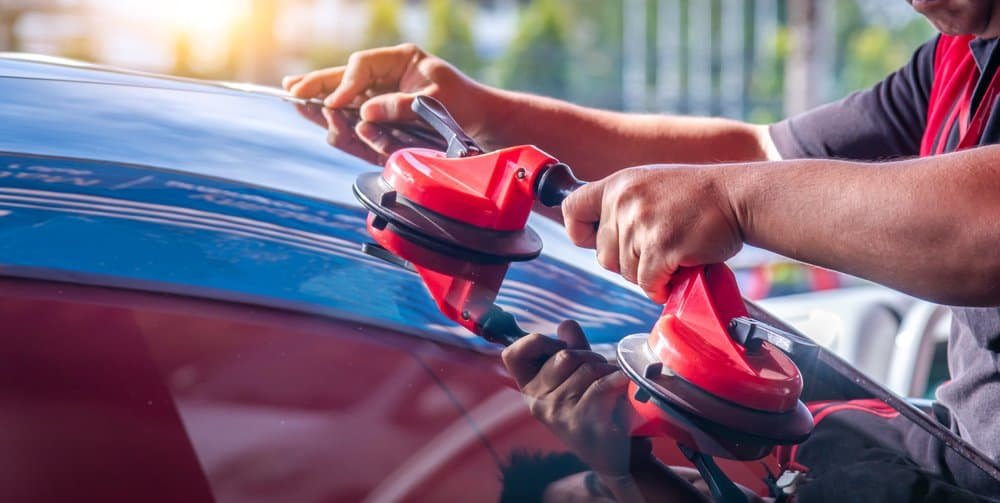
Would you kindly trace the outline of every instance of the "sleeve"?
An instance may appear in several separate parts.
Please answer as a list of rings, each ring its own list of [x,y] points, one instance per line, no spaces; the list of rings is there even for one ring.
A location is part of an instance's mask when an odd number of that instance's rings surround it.
[[[836,158],[867,161],[918,155],[926,121],[927,109],[933,77],[934,56],[937,38],[920,45],[907,64],[871,88],[853,93],[842,99],[773,124],[769,130],[778,152],[785,158]]]

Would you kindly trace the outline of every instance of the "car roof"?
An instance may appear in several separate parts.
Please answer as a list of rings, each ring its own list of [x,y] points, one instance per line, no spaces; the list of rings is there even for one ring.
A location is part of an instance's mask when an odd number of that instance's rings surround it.
[[[379,168],[326,144],[326,131],[300,115],[295,104],[274,89],[160,77],[34,57],[0,55],[0,233],[0,258],[5,274],[182,294],[334,315],[474,344],[481,344],[440,314],[415,275],[363,254],[359,246],[366,240],[365,213],[351,195],[351,185],[358,174]],[[559,226],[536,215],[531,221],[547,246],[542,258],[512,266],[497,303],[516,314],[528,330],[551,331],[562,318],[580,319],[592,339],[608,341],[648,329],[659,309],[620,281],[595,268],[592,254],[571,246]]]

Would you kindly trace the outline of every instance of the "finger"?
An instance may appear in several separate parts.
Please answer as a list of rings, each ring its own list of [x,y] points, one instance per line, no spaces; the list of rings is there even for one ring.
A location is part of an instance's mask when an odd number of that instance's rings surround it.
[[[558,339],[566,342],[569,349],[581,349],[590,350],[590,345],[580,324],[573,320],[565,320],[559,324],[556,331]]]
[[[387,156],[396,151],[407,146],[406,144],[391,134],[384,128],[370,122],[363,121],[357,124],[355,128],[355,132],[362,141],[370,148],[383,156]]]
[[[315,105],[307,104],[295,104],[296,108],[299,114],[308,120],[325,129],[328,129],[329,125],[327,119],[323,116],[322,108]]]
[[[523,337],[504,349],[501,355],[504,364],[520,388],[524,388],[537,374],[545,362],[555,353],[567,347],[565,342],[535,333]]]
[[[322,108],[322,114],[328,124],[327,142],[333,147],[373,164],[380,164],[381,159],[378,152],[374,151],[363,141],[359,138],[355,131],[353,122],[345,111]]]
[[[624,433],[629,433],[640,424],[641,420],[634,408],[630,406],[627,397],[628,388],[630,381],[626,375],[616,368],[614,371],[594,381],[576,403],[579,413],[585,415],[597,415],[611,418],[610,428],[622,428]]]
[[[569,378],[581,365],[588,363],[608,363],[604,357],[591,351],[583,350],[565,349],[559,351],[546,361],[538,372],[534,379],[524,387],[524,391],[531,396],[540,397],[553,391]]]
[[[578,366],[572,374],[568,377],[556,388],[549,393],[550,402],[565,407],[567,402],[572,405],[578,403],[591,387],[596,385],[601,379],[618,371],[616,366],[606,362],[586,362]]]
[[[332,108],[338,108],[344,106],[369,89],[389,89],[398,87],[399,80],[406,69],[419,54],[419,50],[413,44],[404,44],[398,46],[360,51],[351,55],[343,75],[339,84],[325,100],[325,105]]]
[[[633,239],[627,234],[620,232],[619,237],[619,273],[623,278],[632,283],[636,284],[638,280],[638,275],[639,255],[634,251],[633,244]]]
[[[619,234],[617,220],[612,211],[602,211],[600,219],[600,223],[597,230],[596,242],[597,258],[599,264],[604,268],[612,272],[619,272],[619,257],[620,253],[619,246]]]
[[[661,255],[646,253],[640,253],[639,260],[637,278],[637,284],[654,303],[661,304],[665,304],[667,296],[667,285],[676,269],[676,264],[667,260]]]
[[[413,121],[418,119],[417,115],[412,110],[412,103],[417,95],[413,93],[396,92],[379,95],[367,100],[361,108],[361,116],[364,120],[372,122],[394,122],[399,123]]]
[[[333,67],[311,72],[305,75],[289,88],[289,93],[298,98],[303,99],[307,99],[326,96],[338,86],[345,70],[345,67]]]
[[[562,212],[567,232],[572,242],[578,246],[592,248],[596,246],[596,233],[595,224],[600,223],[601,209],[605,182],[599,181],[590,183],[581,187],[568,196],[562,203]]]
[[[581,406],[586,407],[594,406],[603,407],[607,407],[614,404],[619,398],[624,396],[628,388],[629,380],[625,374],[612,365],[613,370],[603,375],[598,379],[594,380],[580,398],[578,402]]]
[[[300,81],[301,81],[304,76],[304,74],[300,75],[291,75],[283,77],[282,82],[282,88],[288,92],[291,88],[293,86]]]

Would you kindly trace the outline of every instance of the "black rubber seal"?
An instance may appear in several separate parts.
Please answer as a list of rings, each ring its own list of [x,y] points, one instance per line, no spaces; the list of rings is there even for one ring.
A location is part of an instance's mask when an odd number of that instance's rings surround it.
[[[669,404],[697,420],[708,422],[732,434],[743,435],[780,445],[796,444],[806,439],[813,429],[812,415],[800,400],[790,411],[778,413],[756,410],[727,400],[703,390],[679,376],[668,371],[650,378],[645,376],[645,369],[650,365],[661,364],[652,355],[647,346],[647,334],[638,334],[625,337],[618,344],[617,354],[620,367],[634,383],[656,400],[657,404]]]

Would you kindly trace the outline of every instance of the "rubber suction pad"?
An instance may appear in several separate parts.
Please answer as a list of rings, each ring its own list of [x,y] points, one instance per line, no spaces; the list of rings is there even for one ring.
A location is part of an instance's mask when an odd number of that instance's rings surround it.
[[[394,191],[378,172],[360,174],[352,188],[357,199],[386,226],[403,237],[423,246],[454,257],[483,262],[500,262],[523,261],[534,259],[541,253],[542,240],[529,226],[519,231],[497,231],[474,226],[439,214],[409,201]]]
[[[648,348],[647,334],[635,334],[623,338],[618,345],[617,354],[620,367],[638,387],[660,402],[670,405],[689,415],[721,427],[732,433],[745,435],[776,444],[787,445],[801,442],[811,433],[813,426],[812,416],[801,400],[790,410],[780,413],[760,411],[726,400],[701,389],[665,368]]]

